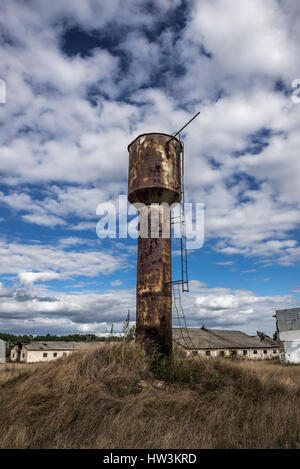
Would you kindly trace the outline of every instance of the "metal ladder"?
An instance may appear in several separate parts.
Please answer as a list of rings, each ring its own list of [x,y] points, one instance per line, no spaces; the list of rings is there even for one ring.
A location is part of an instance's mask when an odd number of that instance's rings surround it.
[[[174,326],[174,321],[177,322],[177,327],[180,331],[180,338],[184,347],[190,350],[194,350],[195,348],[187,327],[186,320],[181,300],[181,291],[180,286],[181,285],[177,284],[172,286],[173,312],[172,317]]]
[[[180,177],[181,181],[180,188],[180,194],[179,215],[171,217],[171,225],[180,224],[180,245],[181,257],[180,255],[181,263],[181,279],[170,282],[174,285],[177,284],[182,286],[182,292],[188,292],[189,290],[188,276],[187,259],[187,254],[186,231],[185,220],[184,201],[185,203],[184,194],[184,146],[182,141],[180,140],[181,145],[180,160]]]
[[[184,206],[185,202],[184,187],[184,145],[182,140],[181,143],[180,163],[181,177],[181,186],[180,190],[181,194],[180,211],[180,225],[181,235],[180,239],[181,251],[181,261],[182,283],[182,292],[189,292],[188,276],[187,259],[187,250],[186,235],[185,214],[185,210]]]
[[[189,292],[188,272],[187,263],[187,253],[186,232],[185,219],[184,204],[185,200],[184,195],[184,147],[183,143],[180,139],[180,134],[179,136],[179,140],[181,144],[180,161],[180,172],[181,176],[180,194],[179,215],[171,217],[171,224],[180,223],[180,249],[181,253],[180,257],[181,261],[181,279],[177,280],[171,282],[172,286],[172,314],[173,324],[176,323],[176,327],[180,330],[180,337],[183,346],[190,350],[194,350],[195,348],[187,327],[186,319],[181,299],[181,292]]]

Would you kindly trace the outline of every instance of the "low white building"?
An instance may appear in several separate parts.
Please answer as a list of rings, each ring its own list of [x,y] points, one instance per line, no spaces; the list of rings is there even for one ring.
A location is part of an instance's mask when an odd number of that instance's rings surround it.
[[[276,313],[276,321],[278,337],[280,342],[280,357],[282,362],[287,363],[296,364],[300,364],[300,308],[291,308],[293,309],[277,310]]]
[[[78,342],[72,341],[68,342],[64,341],[32,341],[28,343],[17,343],[11,350],[10,357],[11,361],[16,361],[30,363],[48,361],[64,357],[77,350],[87,349],[89,347],[102,344],[98,342]]]
[[[186,350],[188,355],[197,355],[201,357],[238,357],[243,359],[260,360],[271,359],[279,357],[279,344],[265,334],[258,332],[256,337],[250,336],[240,331],[230,330],[221,330],[207,329],[203,327],[201,328],[195,328],[181,329],[173,328],[173,342]]]

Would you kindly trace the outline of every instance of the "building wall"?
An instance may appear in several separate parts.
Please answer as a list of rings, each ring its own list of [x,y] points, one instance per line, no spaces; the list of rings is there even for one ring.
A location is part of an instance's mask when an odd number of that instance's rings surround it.
[[[208,358],[223,357],[221,356],[228,357],[237,357],[243,359],[259,360],[266,359],[270,359],[274,358],[279,357],[279,349],[274,349],[266,348],[266,349],[236,349],[232,350],[228,349],[218,350],[220,349],[212,350],[214,349],[208,350],[210,349],[204,350],[197,350],[196,353],[193,351],[189,351],[187,355],[196,355],[202,357]],[[248,353],[244,355],[244,350]],[[266,353],[263,352],[266,351]]]
[[[300,364],[300,308],[290,308],[292,309],[276,310],[276,321],[277,329],[281,346],[281,361],[288,364]]]
[[[23,347],[20,353],[20,362],[27,362],[27,359],[28,351],[25,349]]]
[[[284,351],[281,355],[281,359],[287,363],[296,364],[300,364],[300,330],[291,330],[287,331],[283,331],[279,333],[279,337],[283,344]]]
[[[15,346],[11,349],[10,354],[10,360],[13,361],[17,361],[18,357],[17,346]]]
[[[73,352],[73,350],[65,351],[60,351],[62,350],[57,351],[53,350],[49,351],[28,351],[27,349],[23,348],[20,355],[20,362],[24,362],[29,363],[49,361],[57,359],[61,357],[66,356]],[[18,357],[17,347],[14,347],[11,351],[10,357],[11,361],[17,361]],[[46,354],[46,356],[43,355]]]
[[[1,338],[0,340],[0,363],[5,363],[6,361],[6,347],[5,340],[4,342]]]
[[[28,363],[41,362],[54,360],[67,355],[71,354],[74,350],[64,351],[58,351],[53,350],[49,351],[27,351],[26,358],[23,360]],[[22,359],[21,357],[21,361],[23,361]]]

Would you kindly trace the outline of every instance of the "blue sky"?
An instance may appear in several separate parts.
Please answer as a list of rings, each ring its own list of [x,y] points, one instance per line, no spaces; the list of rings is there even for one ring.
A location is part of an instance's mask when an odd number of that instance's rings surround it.
[[[275,327],[273,315],[276,309],[300,305],[300,280],[300,190],[299,135],[300,105],[291,100],[292,81],[299,77],[300,5],[296,0],[184,0],[159,0],[148,2],[137,0],[91,0],[72,2],[29,0],[0,2],[0,78],[6,82],[7,102],[0,105],[0,331],[17,333],[108,333],[113,322],[118,331],[128,310],[135,314],[136,243],[133,239],[99,239],[96,234],[97,204],[107,202],[117,203],[118,195],[127,193],[128,144],[142,132],[174,132],[200,109],[201,115],[184,131],[186,201],[205,204],[205,242],[203,248],[189,253],[190,293],[184,295],[183,303],[189,325],[243,330],[254,335],[258,329],[273,334]]]

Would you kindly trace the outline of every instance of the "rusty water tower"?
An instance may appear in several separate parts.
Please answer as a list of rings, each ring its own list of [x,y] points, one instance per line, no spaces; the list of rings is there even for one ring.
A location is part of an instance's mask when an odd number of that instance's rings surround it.
[[[139,233],[138,242],[137,269],[136,306],[136,340],[145,348],[148,353],[155,351],[163,355],[169,355],[172,350],[172,284],[182,285],[182,291],[188,291],[187,264],[186,248],[181,237],[181,262],[182,278],[172,283],[171,226],[171,216],[169,208],[172,204],[181,202],[183,207],[183,142],[176,136],[200,113],[198,112],[192,119],[173,135],[162,133],[146,133],[139,136],[128,146],[129,156],[128,201],[133,204],[144,204],[138,209],[140,223],[147,221],[146,228],[143,234]],[[181,332],[185,343],[192,344],[188,333]],[[180,223],[184,220],[180,208]],[[187,332],[185,317],[182,309],[185,327]],[[157,229],[152,233],[153,223]],[[185,250],[185,262],[182,251]]]
[[[129,156],[128,201],[133,204],[140,203],[146,205],[139,210],[140,221],[144,216],[148,222],[145,237],[138,236],[136,311],[136,339],[148,351],[155,349],[160,353],[167,355],[171,353],[172,347],[172,293],[171,238],[171,222],[169,210],[160,205],[152,205],[166,203],[170,205],[181,200],[181,168],[180,157],[182,146],[178,139],[167,134],[155,133],[139,135],[128,147]],[[156,237],[151,237],[151,227],[154,219],[158,227]]]

